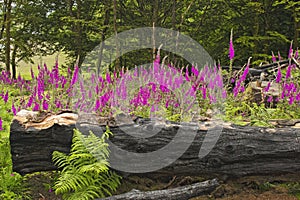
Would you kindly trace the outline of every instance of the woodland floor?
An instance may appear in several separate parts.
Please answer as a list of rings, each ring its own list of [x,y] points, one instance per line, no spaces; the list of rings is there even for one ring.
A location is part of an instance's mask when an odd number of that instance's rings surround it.
[[[300,199],[300,183],[296,183],[300,181],[300,176],[290,175],[285,175],[283,176],[275,176],[265,177],[257,176],[245,177],[237,179],[228,179],[225,181],[215,190],[212,193],[191,199],[192,200],[210,200],[214,199],[223,200],[238,200],[242,199],[257,200],[295,200]],[[161,189],[167,189],[185,185],[205,180],[204,178],[198,177],[166,177],[164,178],[160,177],[155,179],[151,178],[135,176],[122,178],[122,183],[117,192],[118,193],[128,192],[132,189],[144,190],[145,191]],[[27,182],[29,188],[29,192],[34,200],[62,200],[61,196],[55,195],[54,191],[49,190],[51,184],[53,186],[53,181],[56,177],[55,173],[49,172],[45,172],[41,173],[36,173],[28,177]]]

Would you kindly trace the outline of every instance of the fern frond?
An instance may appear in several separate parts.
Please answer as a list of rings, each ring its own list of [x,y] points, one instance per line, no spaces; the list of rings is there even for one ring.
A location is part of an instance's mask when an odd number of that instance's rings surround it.
[[[55,165],[59,168],[63,168],[69,165],[70,163],[68,159],[68,156],[65,154],[61,152],[55,151],[54,151],[52,155],[52,159]]]
[[[56,194],[62,194],[64,199],[93,199],[96,197],[104,197],[107,195],[111,195],[111,191],[115,191],[120,184],[120,176],[113,172],[110,172],[108,167],[109,165],[108,159],[109,153],[108,145],[106,142],[108,135],[111,134],[109,130],[99,138],[91,132],[87,137],[82,134],[77,130],[74,130],[73,142],[69,156],[59,152],[53,152],[53,160],[56,165],[63,168],[61,175],[55,184],[54,188]]]

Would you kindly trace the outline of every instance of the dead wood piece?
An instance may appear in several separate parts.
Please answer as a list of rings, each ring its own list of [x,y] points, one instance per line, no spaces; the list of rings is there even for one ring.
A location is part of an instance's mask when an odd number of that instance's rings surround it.
[[[160,200],[160,199],[164,200],[168,199],[177,200],[187,200],[191,198],[212,192],[214,189],[220,185],[218,179],[211,179],[213,180],[208,180],[203,182],[195,183],[190,185],[178,187],[177,188],[162,190],[151,191],[143,192],[138,190],[134,190],[130,192],[105,198],[102,198],[101,200]],[[100,199],[96,199],[96,200],[100,200]]]

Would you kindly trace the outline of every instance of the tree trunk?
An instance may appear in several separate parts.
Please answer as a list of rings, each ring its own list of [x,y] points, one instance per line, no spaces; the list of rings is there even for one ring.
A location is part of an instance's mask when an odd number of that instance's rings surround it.
[[[114,71],[118,72],[120,67],[120,49],[118,37],[117,22],[117,1],[115,0],[113,0],[113,4],[114,18],[114,23],[113,21],[114,26],[115,38],[116,50],[116,54],[115,67]]]
[[[6,8],[6,30],[6,38],[5,53],[5,57],[6,71],[10,72],[10,49],[11,41],[10,43],[11,35],[10,31],[11,19],[11,12],[12,4],[12,0],[8,0],[7,3]]]
[[[16,44],[15,46],[12,53],[12,58],[11,62],[12,68],[12,75],[13,79],[16,79],[16,55],[18,47]]]
[[[97,70],[98,76],[100,76],[101,65],[102,63],[103,56],[103,52],[105,44],[106,35],[107,29],[108,31],[109,20],[110,14],[109,16],[110,10],[111,9],[106,8],[104,18],[103,26],[105,27],[102,32],[100,48],[99,53],[98,65]]]
[[[25,115],[23,110],[15,116],[11,126],[10,139],[13,166],[13,170],[22,174],[38,171],[55,169],[51,161],[51,155],[54,150],[68,152],[70,148],[72,135],[72,131],[76,124],[80,131],[86,134],[90,128],[95,134],[100,134],[105,130],[106,124],[110,124],[110,129],[114,135],[110,138],[110,142],[120,148],[129,152],[143,153],[156,151],[164,147],[171,142],[179,135],[177,132],[179,128],[184,131],[180,133],[180,140],[178,141],[178,147],[184,145],[188,145],[188,149],[183,153],[174,151],[172,155],[177,154],[181,157],[168,166],[153,172],[145,173],[140,174],[157,175],[181,175],[185,176],[200,175],[221,176],[225,175],[237,177],[248,175],[267,175],[291,173],[299,173],[300,169],[300,147],[299,143],[300,132],[296,127],[300,128],[300,120],[293,120],[290,124],[277,122],[277,126],[290,125],[295,127],[272,128],[246,127],[236,126],[224,123],[218,123],[218,125],[223,126],[222,132],[216,143],[211,150],[209,145],[214,139],[214,134],[211,128],[217,123],[212,121],[201,122],[196,126],[190,123],[179,124],[160,121],[153,121],[145,119],[137,119],[133,121],[128,118],[122,119],[118,119],[117,124],[113,119],[98,118],[92,115],[80,116],[77,121],[77,115],[70,113],[64,113],[54,116],[46,116],[39,117],[33,112],[27,112]],[[119,156],[117,152],[111,149],[110,160],[112,167]],[[152,130],[160,130],[157,134],[151,137],[133,137],[132,135],[150,134]],[[161,163],[169,162],[168,158],[163,158],[163,153],[159,158]],[[209,153],[203,157],[199,157],[200,147],[202,152]],[[143,167],[143,163],[136,162],[135,167]],[[194,140],[190,141],[191,133]],[[197,128],[195,133],[192,131]]]

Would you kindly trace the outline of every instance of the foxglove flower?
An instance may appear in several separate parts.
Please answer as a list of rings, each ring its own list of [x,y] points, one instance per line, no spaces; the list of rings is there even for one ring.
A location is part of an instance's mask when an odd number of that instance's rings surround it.
[[[71,82],[71,86],[75,84],[76,83],[78,79],[79,68],[80,67],[76,66],[74,72]]]
[[[17,111],[14,105],[14,103],[12,103],[12,111],[14,115],[14,117],[17,113]]]
[[[8,99],[8,91],[6,91],[5,95],[3,97],[4,102],[7,103]]]
[[[106,74],[106,80],[110,85],[112,83],[111,79],[110,74],[108,71]]]
[[[279,83],[281,80],[282,76],[281,72],[281,68],[279,66],[276,78],[276,83]]]
[[[36,102],[35,101],[33,111],[39,111],[40,109],[40,105]]]
[[[268,82],[268,84],[264,89],[265,92],[268,92],[270,88],[270,82]]]
[[[43,102],[43,110],[48,110],[48,108],[49,106],[47,101],[45,99]]]
[[[270,95],[267,100],[267,102],[271,103],[273,101],[273,97],[274,96]]]
[[[232,60],[233,59],[235,55],[233,43],[233,30],[231,30],[230,40],[229,47],[229,59]]]
[[[0,119],[0,131],[3,130],[3,124],[1,116]]]
[[[286,78],[285,76],[286,80],[290,78],[291,77],[291,73],[292,65],[289,65],[286,72]]]
[[[31,107],[31,106],[33,102],[33,96],[30,96],[29,101],[28,99],[27,107]]]

